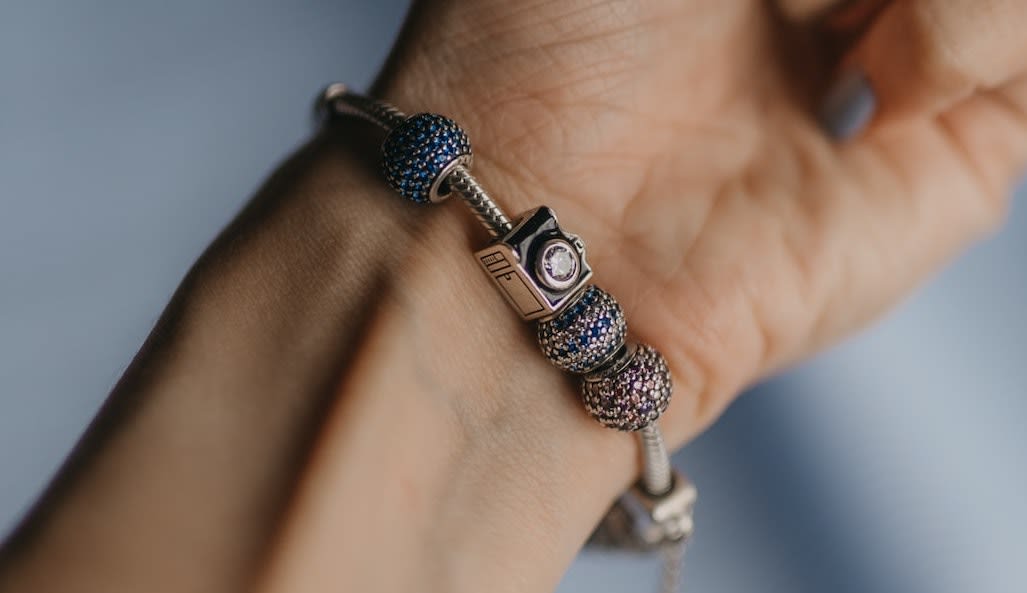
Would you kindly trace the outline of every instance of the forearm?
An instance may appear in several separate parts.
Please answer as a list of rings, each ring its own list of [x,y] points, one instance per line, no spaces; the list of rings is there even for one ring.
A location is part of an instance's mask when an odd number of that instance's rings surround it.
[[[48,492],[4,548],[0,560],[0,591],[56,591],[73,583],[75,590],[222,591],[238,589],[258,563],[348,360],[358,346],[363,324],[407,239],[407,216],[339,139],[322,137],[282,167],[190,272],[156,328]]]
[[[539,355],[529,328],[520,323],[475,264],[469,250],[487,238],[456,204],[430,210],[401,202],[381,184],[372,166],[350,149],[361,126],[349,126],[321,139],[285,165],[194,267],[149,339],[46,496],[4,550],[0,571],[1,590],[51,591],[74,583],[77,591],[124,589],[216,591],[242,589],[267,557],[272,560],[262,582],[268,590],[291,590],[299,584],[386,591],[389,578],[442,590],[551,588],[613,498],[633,477],[637,464],[631,436],[600,428],[581,411],[576,386]],[[303,485],[289,506],[297,479]]]

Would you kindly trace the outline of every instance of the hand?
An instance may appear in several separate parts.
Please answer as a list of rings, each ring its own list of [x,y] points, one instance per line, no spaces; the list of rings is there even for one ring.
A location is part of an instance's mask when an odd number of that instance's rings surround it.
[[[403,108],[448,113],[468,128],[476,149],[476,173],[515,213],[542,202],[555,208],[565,226],[585,238],[599,283],[622,301],[632,333],[664,351],[677,378],[675,398],[665,424],[678,441],[708,425],[743,386],[838,339],[883,311],[967,242],[995,228],[1002,218],[1010,186],[1027,158],[1027,82],[1016,80],[1027,61],[1021,29],[1027,14],[1016,2],[853,2],[845,14],[830,14],[833,2],[791,2],[777,8],[767,2],[541,2],[530,5],[484,0],[473,2],[438,2],[416,14],[380,88]],[[828,128],[864,123],[876,93],[881,122],[848,143],[835,143],[818,126],[810,102],[828,91]],[[827,54],[842,38],[856,41],[838,66]],[[820,84],[837,74],[841,82],[832,94]],[[809,14],[826,9],[829,30]],[[870,80],[847,73],[861,67]]]
[[[455,208],[417,209],[397,201],[359,159],[369,144],[347,151],[333,131],[285,166],[199,263],[54,487],[0,556],[0,590],[190,590],[245,590],[257,579],[264,590],[542,590],[552,586],[604,508],[636,470],[631,439],[594,426],[503,303],[464,253],[482,240],[472,222],[454,226]],[[676,394],[663,426],[678,445],[710,423],[744,385],[831,342],[882,311],[951,253],[1000,222],[1008,185],[1027,157],[1027,90],[1013,67],[992,71],[994,57],[1019,55],[1014,36],[983,42],[981,17],[1005,24],[1025,19],[1010,3],[987,3],[990,11],[939,2],[855,2],[838,13],[833,2],[541,2],[441,0],[417,5],[377,90],[402,108],[448,114],[467,127],[476,148],[475,171],[512,214],[545,202],[587,242],[597,281],[624,304],[632,333],[665,352],[675,374]],[[899,62],[879,58],[907,47],[893,38],[906,22],[920,23],[917,51]],[[839,144],[824,134],[813,115],[822,95],[826,127],[853,140]]]

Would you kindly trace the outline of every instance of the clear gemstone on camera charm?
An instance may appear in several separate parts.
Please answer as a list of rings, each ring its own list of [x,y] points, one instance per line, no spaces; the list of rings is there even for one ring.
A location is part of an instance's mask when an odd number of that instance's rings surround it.
[[[434,203],[446,199],[449,193],[443,182],[458,165],[469,165],[472,159],[471,145],[465,133],[453,120],[437,114],[421,113],[409,117],[391,131],[382,144],[384,174],[389,184],[404,197],[418,203]]]
[[[582,385],[583,402],[589,414],[604,426],[624,431],[638,431],[655,422],[668,406],[672,393],[672,380],[666,361],[660,353],[649,345],[626,346],[617,356],[617,360],[603,369],[584,378]]]
[[[614,356],[623,345],[627,334],[627,328],[622,309],[613,297],[595,285],[589,285],[579,299],[569,304],[563,311],[553,318],[539,323],[537,327],[538,343],[544,355],[557,367],[566,371],[582,374],[595,370]]]
[[[558,290],[563,290],[573,285],[577,279],[579,267],[579,259],[574,247],[566,241],[559,239],[549,241],[543,247],[537,263],[538,276],[543,283],[550,288]]]

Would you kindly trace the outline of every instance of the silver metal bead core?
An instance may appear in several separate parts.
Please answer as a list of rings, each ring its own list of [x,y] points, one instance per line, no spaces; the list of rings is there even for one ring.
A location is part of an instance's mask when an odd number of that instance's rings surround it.
[[[613,297],[595,285],[589,285],[580,296],[552,319],[539,323],[537,330],[538,343],[544,355],[557,367],[566,371],[584,374],[594,370],[613,357],[623,345],[626,337],[627,327],[622,309]]]
[[[654,348],[643,344],[633,348],[629,346],[617,363],[584,379],[582,389],[584,404],[589,414],[605,426],[624,431],[638,431],[655,422],[669,405],[672,392],[672,381],[669,369],[663,356]]]

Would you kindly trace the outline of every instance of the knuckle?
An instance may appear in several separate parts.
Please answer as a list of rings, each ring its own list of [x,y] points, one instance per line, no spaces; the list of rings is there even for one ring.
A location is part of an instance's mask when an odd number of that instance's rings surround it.
[[[938,13],[937,8],[930,3],[920,2],[911,2],[904,5],[911,13],[906,21],[910,25],[906,35],[912,51],[915,71],[919,77],[932,84],[955,89],[973,87],[978,84],[978,71],[971,63],[967,37],[959,33],[958,23],[952,22]]]

